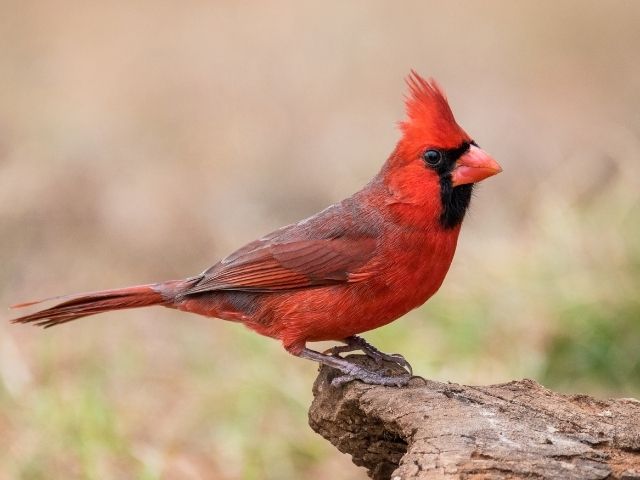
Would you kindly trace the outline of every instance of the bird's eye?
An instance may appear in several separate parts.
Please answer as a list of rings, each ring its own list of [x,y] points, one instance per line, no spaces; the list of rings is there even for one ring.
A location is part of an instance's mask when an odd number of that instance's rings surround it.
[[[426,163],[431,166],[435,166],[439,164],[441,162],[442,158],[442,153],[437,150],[431,149],[426,151],[423,155],[423,158]]]

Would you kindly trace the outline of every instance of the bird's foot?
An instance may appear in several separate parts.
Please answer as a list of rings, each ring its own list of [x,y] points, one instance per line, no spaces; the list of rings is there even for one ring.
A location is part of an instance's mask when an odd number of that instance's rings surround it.
[[[406,373],[400,375],[386,376],[380,373],[371,371],[361,366],[336,355],[329,355],[305,348],[298,356],[309,359],[331,367],[340,371],[343,374],[334,378],[331,382],[332,386],[339,386],[344,384],[353,380],[359,380],[367,384],[389,386],[396,386],[400,387],[406,385],[412,376]]]
[[[339,353],[345,353],[360,350],[380,364],[384,361],[388,361],[396,364],[404,368],[412,375],[412,367],[408,361],[399,353],[389,354],[382,352],[361,337],[354,335],[343,340],[347,345],[335,346],[322,353],[339,357]]]

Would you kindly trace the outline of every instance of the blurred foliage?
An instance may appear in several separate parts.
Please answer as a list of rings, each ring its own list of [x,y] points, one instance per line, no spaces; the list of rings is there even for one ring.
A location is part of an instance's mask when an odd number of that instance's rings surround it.
[[[463,2],[266,2],[94,3],[5,1],[0,26],[0,305],[55,294],[183,277],[202,270],[243,243],[349,195],[374,175],[398,137],[393,127],[402,115],[403,76],[412,68],[435,77],[445,86],[460,124],[504,166],[504,172],[479,187],[463,229],[454,264],[440,292],[423,307],[366,337],[382,350],[403,353],[424,377],[468,383],[502,382],[527,376],[555,389],[606,396],[640,396],[640,155],[639,3],[619,1]],[[289,356],[278,344],[236,325],[160,309],[112,313],[49,330],[0,325],[0,480],[62,478],[116,479],[365,479],[365,474],[308,428],[306,416],[316,365]]]
[[[541,378],[544,383],[575,392],[596,387],[602,390],[640,392],[640,357],[637,353],[640,339],[638,320],[640,316],[640,302],[631,302],[627,305],[597,305],[591,304],[574,306],[558,314],[558,321],[562,327],[550,339],[546,354],[546,359]]]
[[[545,361],[540,373],[542,381],[568,391],[625,392],[636,395],[640,394],[640,356],[637,349],[640,344],[640,298],[633,292],[640,292],[640,243],[636,240],[640,239],[640,205],[627,205],[621,208],[605,199],[600,199],[602,212],[597,221],[606,220],[605,216],[612,215],[605,210],[632,208],[614,234],[619,243],[615,251],[603,256],[604,260],[602,267],[593,273],[594,289],[589,296],[559,299],[554,307],[554,322],[556,326],[547,343]],[[584,221],[592,220],[583,216]]]

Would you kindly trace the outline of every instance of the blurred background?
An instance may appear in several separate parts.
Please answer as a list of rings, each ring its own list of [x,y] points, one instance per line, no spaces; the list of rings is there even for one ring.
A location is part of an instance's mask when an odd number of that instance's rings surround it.
[[[95,2],[1,1],[0,34],[0,306],[46,296],[179,278],[200,272],[242,244],[352,194],[376,173],[399,137],[396,122],[403,118],[404,78],[411,68],[438,79],[446,90],[459,123],[503,165],[504,173],[480,185],[464,226],[453,267],[440,292],[428,304],[366,338],[383,350],[404,353],[420,376],[465,383],[488,383],[530,377],[555,390],[604,396],[640,396],[640,28],[640,1],[340,2]],[[302,478],[363,479],[366,474],[308,428],[306,417],[316,365],[288,356],[277,343],[244,330],[241,326],[157,308],[108,314],[45,331],[7,324],[13,313],[4,311],[0,333],[0,479],[293,479]]]

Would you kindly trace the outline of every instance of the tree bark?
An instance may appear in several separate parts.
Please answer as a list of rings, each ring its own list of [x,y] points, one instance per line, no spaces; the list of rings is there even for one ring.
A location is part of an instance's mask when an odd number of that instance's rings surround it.
[[[354,464],[367,468],[369,476],[375,480],[436,479],[512,479],[521,478],[544,479],[601,479],[640,480],[640,401],[633,399],[598,400],[585,395],[560,395],[528,379],[490,386],[469,386],[431,381],[416,377],[404,388],[374,386],[355,381],[339,387],[330,386],[331,380],[338,372],[323,365],[313,388],[314,399],[309,412],[309,422],[312,428],[344,453],[351,454]],[[380,365],[361,355],[351,355],[352,360],[378,371],[395,372],[399,367],[390,364]]]

